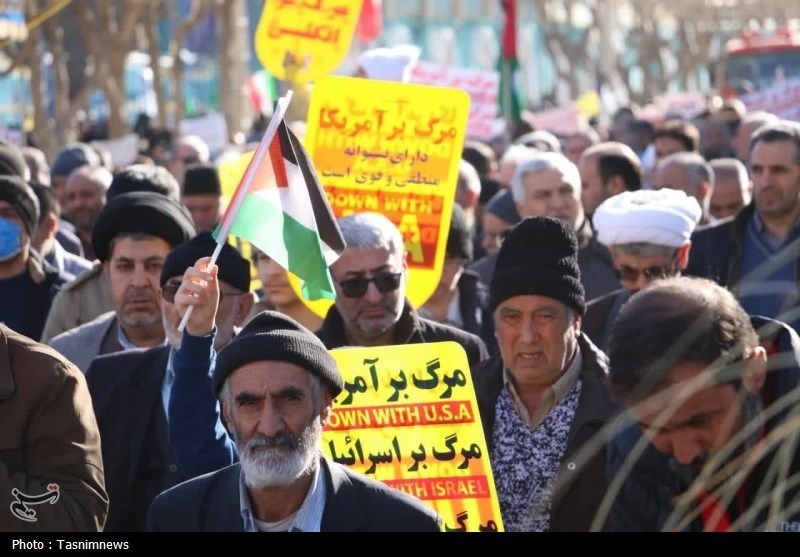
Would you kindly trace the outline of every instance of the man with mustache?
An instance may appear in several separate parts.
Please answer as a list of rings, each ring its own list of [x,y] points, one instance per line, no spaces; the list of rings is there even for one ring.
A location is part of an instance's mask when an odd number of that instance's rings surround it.
[[[486,345],[480,337],[452,326],[421,317],[406,298],[408,275],[407,254],[401,233],[393,222],[380,213],[363,212],[341,217],[338,222],[346,247],[341,256],[330,267],[336,293],[335,303],[328,312],[321,327],[316,333],[329,349],[347,346],[375,346],[447,341],[456,341],[464,348],[471,368],[488,357]]]
[[[623,288],[588,302],[582,325],[582,330],[603,352],[607,351],[612,325],[623,304],[651,281],[660,278],[679,275],[688,262],[691,246],[689,239],[701,216],[701,209],[696,199],[679,190],[666,188],[661,190],[641,190],[621,193],[607,199],[599,206],[594,215],[594,225],[599,241],[609,248]]]
[[[166,489],[208,470],[197,468],[197,459],[181,460],[174,450],[175,440],[184,437],[181,427],[197,428],[192,409],[196,401],[176,401],[189,406],[188,410],[180,410],[177,419],[167,420],[173,385],[175,381],[173,358],[181,343],[182,334],[178,329],[181,318],[174,304],[174,296],[181,284],[184,272],[200,258],[212,254],[217,246],[209,231],[205,231],[178,245],[166,258],[161,272],[159,293],[162,319],[167,343],[147,349],[124,350],[95,358],[85,374],[102,440],[102,450],[107,493],[111,502],[104,532],[140,531],[144,529],[147,509],[155,496]],[[250,263],[231,244],[224,244],[217,259],[220,266],[220,303],[215,319],[217,330],[214,347],[221,350],[239,330],[253,303],[250,287]],[[220,424],[218,435],[225,435]]]
[[[545,216],[557,219],[575,232],[579,242],[578,262],[586,299],[590,300],[620,288],[620,282],[614,270],[609,250],[595,238],[590,220],[586,215],[583,204],[581,175],[576,165],[559,153],[534,151],[531,155],[519,162],[510,186],[520,218]]]
[[[416,498],[356,472],[325,457],[320,450],[322,430],[331,414],[333,399],[343,390],[343,380],[334,359],[315,334],[285,315],[267,310],[251,320],[214,360],[211,344],[216,333],[214,322],[219,297],[218,268],[205,257],[187,271],[174,300],[180,314],[193,307],[179,351],[212,353],[210,382],[221,406],[226,427],[235,442],[240,462],[175,486],[157,497],[148,511],[147,527],[149,531],[319,532],[338,531],[441,531],[441,519],[435,511]]]
[[[111,292],[114,309],[85,324],[56,336],[48,344],[69,358],[84,374],[95,356],[132,348],[147,348],[163,344],[165,339],[157,291],[161,270],[167,255],[174,246],[196,235],[190,215],[185,208],[165,196],[152,192],[139,191],[120,195],[108,203],[100,213],[92,233],[92,242],[98,258],[103,264]]]
[[[628,419],[621,422],[609,450],[609,482],[623,482],[607,494],[611,505],[611,526],[618,531],[800,531],[800,483],[800,453],[797,449],[800,387],[800,337],[786,324],[766,318],[749,316],[729,291],[709,280],[692,277],[674,277],[653,282],[630,299],[615,322],[609,349],[609,378],[612,394],[629,408]]]
[[[753,201],[737,213],[735,217],[696,230],[691,238],[692,250],[685,274],[709,278],[732,290],[748,315],[760,315],[785,322],[797,330],[800,325],[800,290],[798,286],[798,247],[800,243],[800,123],[784,120],[759,128],[752,136],[749,149],[749,164],[753,188]]]
[[[605,472],[604,427],[618,411],[606,387],[606,357],[582,331],[582,317],[585,311],[585,297],[578,260],[578,241],[572,229],[559,220],[548,217],[528,217],[517,224],[503,241],[489,288],[498,352],[472,371],[476,397],[496,487],[505,532],[541,532],[588,531],[606,491]]]
[[[57,335],[84,324],[114,308],[104,263],[95,258],[90,269],[82,273],[62,288],[54,299],[42,333],[42,342],[47,343]],[[117,171],[105,193],[105,202],[109,203],[118,196],[136,191],[146,191],[166,196],[180,204],[180,187],[176,179],[165,168],[143,164],[133,164]]]
[[[452,326],[421,317],[405,296],[408,272],[403,237],[396,225],[383,214],[364,212],[341,217],[338,222],[347,247],[339,259],[330,267],[337,294],[335,304],[329,309],[321,327],[315,333],[328,349],[350,346],[376,346],[453,341],[463,346],[471,368],[488,357],[486,345],[480,337]],[[176,360],[173,399],[194,402],[184,412],[171,403],[169,420],[171,431],[191,417],[194,427],[183,427],[180,436],[175,437],[175,449],[181,462],[193,462],[195,467],[209,472],[218,469],[221,462],[234,462],[236,458],[235,442],[227,436],[216,435],[219,414],[208,385],[209,352],[203,345],[195,350],[193,340],[184,340]]]

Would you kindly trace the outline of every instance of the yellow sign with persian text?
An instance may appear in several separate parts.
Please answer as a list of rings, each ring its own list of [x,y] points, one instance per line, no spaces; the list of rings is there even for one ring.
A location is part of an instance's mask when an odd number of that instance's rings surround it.
[[[256,30],[254,39],[256,53],[263,66],[278,79],[287,80],[297,83],[305,83],[333,72],[347,55],[361,10],[361,3],[350,0],[271,0],[266,3]],[[296,68],[291,75],[286,74],[289,67]],[[291,58],[292,64],[286,63]]]
[[[331,351],[344,378],[345,388],[334,402],[333,411],[323,432],[323,452],[333,460],[419,498],[431,506],[443,517],[443,531],[504,531],[487,448],[465,351],[455,341],[398,346],[342,348]]]
[[[356,212],[369,211],[382,213],[398,226],[404,237],[409,271],[406,296],[415,308],[423,305],[435,290],[440,280],[466,127],[470,100],[467,93],[457,89],[354,78],[328,76],[315,82],[309,114],[305,144],[310,153],[329,202],[337,218]]]

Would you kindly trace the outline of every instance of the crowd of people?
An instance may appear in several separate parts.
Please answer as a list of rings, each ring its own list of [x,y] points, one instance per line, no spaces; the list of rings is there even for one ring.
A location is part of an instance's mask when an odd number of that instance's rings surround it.
[[[347,248],[330,268],[337,297],[325,316],[316,315],[291,288],[287,271],[254,245],[247,255],[227,243],[212,266],[213,234],[225,205],[215,155],[198,136],[178,137],[167,154],[142,153],[135,164],[115,168],[104,151],[86,142],[67,145],[50,161],[36,148],[0,143],[0,499],[0,531],[441,531],[443,518],[425,502],[324,457],[320,440],[344,381],[329,350],[349,346],[376,346],[455,341],[467,354],[505,531],[680,531],[765,530],[800,531],[800,291],[800,124],[729,101],[688,118],[667,114],[657,124],[639,118],[635,109],[620,109],[609,122],[563,136],[522,126],[488,143],[472,139],[464,143],[440,283],[425,304],[415,308],[406,296],[409,274],[403,236],[395,223],[379,212],[356,212],[337,220]],[[178,325],[191,307],[184,331]]]

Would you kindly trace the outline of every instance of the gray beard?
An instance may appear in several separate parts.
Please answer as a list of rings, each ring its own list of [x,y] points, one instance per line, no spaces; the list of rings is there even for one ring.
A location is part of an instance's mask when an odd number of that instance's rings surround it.
[[[285,487],[294,483],[303,476],[313,473],[318,466],[322,427],[318,416],[302,433],[298,439],[287,433],[270,438],[252,436],[246,443],[242,444],[235,433],[235,438],[246,485],[254,489],[261,489],[269,487]]]

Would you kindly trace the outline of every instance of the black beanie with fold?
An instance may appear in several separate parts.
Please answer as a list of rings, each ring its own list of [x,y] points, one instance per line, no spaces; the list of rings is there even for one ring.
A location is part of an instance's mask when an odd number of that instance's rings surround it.
[[[252,318],[244,327],[218,354],[212,378],[214,394],[218,396],[225,379],[238,368],[251,362],[263,360],[272,360],[288,362],[300,366],[321,379],[335,397],[342,391],[344,384],[336,362],[323,343],[315,334],[293,319],[276,311],[266,310]]]
[[[512,297],[522,295],[537,295],[552,298],[563,303],[581,315],[585,313],[585,295],[577,259],[578,243],[574,232],[560,220],[548,217],[529,217],[521,221],[508,233],[499,250],[494,273],[490,282],[490,306],[493,312],[501,302]]]
[[[25,229],[29,237],[33,237],[36,231],[40,217],[40,207],[39,202],[31,186],[20,177],[15,175],[0,175],[0,200],[6,202],[14,208],[22,221]]]

